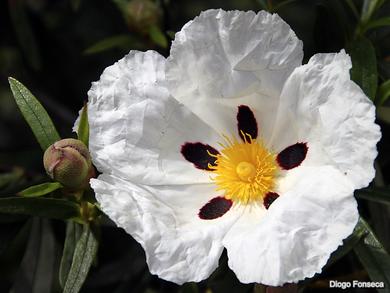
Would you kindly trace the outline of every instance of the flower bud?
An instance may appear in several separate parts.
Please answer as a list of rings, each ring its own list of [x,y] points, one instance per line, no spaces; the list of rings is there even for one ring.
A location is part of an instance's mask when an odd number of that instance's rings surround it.
[[[88,185],[89,179],[95,175],[88,149],[82,141],[74,139],[64,139],[54,143],[45,151],[43,159],[44,166],[47,173],[51,178],[61,183],[63,186],[74,189],[83,189]]]
[[[161,20],[162,15],[160,9],[157,4],[153,1],[149,0],[131,0],[127,5],[124,12],[126,19],[128,25],[130,30],[134,30],[141,33],[146,34],[149,32],[150,27],[154,26],[158,26]]]

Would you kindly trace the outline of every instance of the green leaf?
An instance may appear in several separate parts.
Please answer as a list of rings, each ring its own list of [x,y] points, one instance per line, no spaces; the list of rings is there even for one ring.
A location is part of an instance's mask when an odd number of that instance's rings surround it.
[[[359,198],[377,202],[390,205],[390,190],[387,188],[376,187],[374,188],[369,188],[365,189],[357,190],[355,192],[356,197]]]
[[[44,151],[52,144],[61,139],[55,127],[48,114],[41,104],[24,85],[15,79],[9,76],[9,83],[15,100],[22,114],[27,122],[30,126],[33,132],[41,147]]]
[[[18,272],[14,278],[13,286],[10,292],[48,293],[53,292],[52,287],[54,284],[55,278],[54,276],[56,268],[57,244],[50,221],[46,219],[34,218],[32,221],[32,226],[26,249]]]
[[[98,243],[97,239],[94,234],[89,225],[84,225],[83,231],[75,249],[72,262],[64,288],[64,293],[75,293],[79,292],[85,280],[96,255],[98,247]]]
[[[377,117],[381,120],[389,124],[390,124],[390,107],[380,106],[378,107],[377,108]]]
[[[58,189],[64,187],[58,182],[46,182],[48,183],[44,183],[37,185],[31,186],[19,192],[19,195],[26,197],[37,197],[45,195],[50,193]]]
[[[112,0],[113,3],[116,4],[120,11],[124,14],[126,10],[126,6],[128,5],[128,0]]]
[[[81,3],[81,0],[70,0],[70,2],[71,6],[74,11],[78,11],[80,7]]]
[[[266,293],[267,291],[267,287],[268,286],[264,285],[258,283],[254,285],[253,293]]]
[[[89,142],[89,126],[88,117],[87,104],[85,104],[81,111],[77,134],[78,135],[78,139],[81,140],[88,148]]]
[[[15,167],[9,172],[0,174],[0,189],[3,189],[19,180],[23,177],[24,173],[23,169]]]
[[[13,1],[8,1],[9,5],[9,10],[12,22],[16,35],[19,44],[29,64],[33,69],[38,70],[41,68],[41,57],[39,53],[38,45],[33,32],[32,27],[25,9],[25,1],[21,0],[15,0]]]
[[[382,6],[385,1],[386,0],[364,0],[363,7],[362,5],[361,22],[364,24],[368,22],[376,11]]]
[[[166,37],[158,26],[151,26],[149,29],[149,35],[153,42],[159,46],[163,48],[167,48],[168,46],[168,42]]]
[[[263,0],[256,0],[256,1],[260,6],[262,10],[266,10],[269,11],[271,7],[269,7],[269,1]]]
[[[167,30],[169,31],[166,31],[167,36],[172,40],[176,39],[175,38],[176,32],[171,30]]]
[[[35,216],[51,218],[56,219],[71,219],[80,217],[80,206],[73,202],[66,200],[61,199],[39,198],[7,197],[9,198],[0,198],[0,213],[13,214],[17,214]]]
[[[219,265],[217,269],[211,274],[207,281],[207,285],[212,291],[216,293],[223,292],[246,293],[253,291],[253,284],[244,284],[239,281],[233,271],[229,268],[228,263],[228,258],[226,252],[224,252],[221,257],[219,261]]]
[[[364,228],[367,234],[364,236],[354,248],[356,254],[366,270],[371,280],[375,282],[384,282],[385,288],[390,288],[390,255],[386,252],[384,248],[380,242],[376,237],[369,226],[364,219],[360,218],[359,221]],[[387,289],[383,290],[379,289],[378,292],[388,292]]]
[[[20,220],[15,222],[11,222],[3,223],[5,222],[0,222],[0,232],[1,230],[0,237],[0,256],[8,247],[12,242],[16,236],[23,227],[25,223],[25,221],[24,220]]]
[[[193,282],[189,282],[182,285],[179,291],[179,293],[199,293],[199,289],[197,283]]]
[[[129,50],[134,47],[138,48],[139,44],[138,45],[138,40],[133,37],[129,35],[117,35],[102,40],[91,46],[84,51],[84,54],[94,54],[106,51],[112,49],[120,49],[128,51]]]
[[[346,0],[346,2],[349,7],[354,15],[357,19],[360,17],[359,11],[357,9],[355,4],[353,0]]]
[[[379,87],[376,100],[376,104],[379,106],[383,105],[387,100],[390,96],[390,79],[381,84]]]
[[[14,275],[20,270],[20,263],[22,260],[26,250],[26,246],[28,242],[28,239],[30,234],[32,221],[28,219],[25,223],[23,227],[12,241],[7,247],[4,252],[0,256],[0,264],[1,262],[0,271],[0,275],[2,278],[6,277],[14,279]]]
[[[378,79],[377,66],[375,50],[370,40],[364,37],[360,37],[351,43],[349,47],[349,52],[351,56],[352,62],[351,76],[352,80],[356,82],[362,89],[367,96],[372,100],[374,100],[376,94]]]
[[[276,12],[282,8],[283,7],[297,1],[298,0],[286,0],[277,4],[273,7],[272,12]]]
[[[335,263],[340,259],[343,257],[352,250],[359,241],[365,234],[365,228],[360,221],[359,221],[355,227],[353,232],[350,236],[343,240],[343,244],[335,251],[332,253],[326,265],[326,267],[328,267]]]
[[[390,26],[390,17],[385,17],[371,21],[365,26],[364,31],[368,31],[367,30],[376,28],[386,26]]]
[[[82,226],[74,221],[68,221],[67,223],[65,243],[64,244],[63,254],[61,260],[59,275],[59,281],[62,288],[64,288],[65,283],[68,277],[69,271],[71,267],[74,253],[76,245],[79,239],[82,232]]]

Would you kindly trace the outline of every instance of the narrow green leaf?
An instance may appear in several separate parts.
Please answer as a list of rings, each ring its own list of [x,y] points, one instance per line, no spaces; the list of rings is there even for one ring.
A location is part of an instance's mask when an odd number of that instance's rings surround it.
[[[2,173],[0,173],[0,190],[5,188],[15,182],[20,180],[23,177],[24,173],[23,169],[19,168],[15,167],[17,168],[13,168],[10,172]]]
[[[9,76],[9,83],[15,100],[22,114],[31,128],[42,149],[45,150],[52,144],[61,139],[54,125],[46,111],[40,103],[24,85],[15,79]]]
[[[27,219],[27,216],[23,215],[16,215],[4,214],[0,213],[0,225],[4,223],[7,224],[11,224],[17,222],[23,221]]]
[[[255,284],[253,289],[253,293],[267,293],[267,287],[266,285],[258,284],[259,283]]]
[[[353,0],[346,0],[347,5],[349,6],[354,15],[357,19],[360,17],[360,14],[356,7],[356,6]]]
[[[22,228],[24,226],[25,222],[24,220],[19,220],[21,221],[3,223],[5,222],[0,222],[0,232],[1,230],[0,237],[0,256],[8,247]]]
[[[357,198],[359,198],[377,202],[390,205],[390,190],[387,188],[374,187],[376,188],[371,188],[363,189],[355,191],[355,194]]]
[[[271,7],[269,7],[269,1],[263,0],[256,0],[256,1],[260,6],[262,10],[266,10],[269,11]]]
[[[10,292],[48,293],[52,292],[53,279],[53,275],[56,268],[55,264],[57,245],[50,221],[46,219],[35,218],[31,220],[32,224],[22,262],[20,264],[20,268],[14,277],[13,285]]]
[[[0,213],[11,214],[17,214],[35,216],[51,218],[58,219],[71,219],[80,217],[80,206],[73,202],[66,200],[61,199],[39,198],[7,197],[9,198],[0,198]]]
[[[128,4],[128,0],[112,0],[113,3],[116,4],[120,11],[124,14],[125,14],[126,8]]]
[[[159,46],[163,48],[167,48],[168,46],[168,42],[166,37],[158,26],[151,26],[149,30],[149,35],[153,42]]]
[[[384,18],[377,19],[369,22],[365,27],[364,31],[368,31],[367,30],[376,28],[386,26],[390,26],[390,17],[382,17]]]
[[[28,242],[29,236],[31,233],[32,220],[27,220],[23,227],[12,241],[3,252],[0,256],[0,264],[1,262],[0,271],[0,275],[3,278],[7,276],[11,277],[13,279],[15,278],[15,274],[20,270],[20,264],[22,260],[26,250],[26,246]]]
[[[382,292],[387,292],[388,288],[390,288],[390,255],[386,251],[369,226],[364,219],[360,218],[359,221],[364,227],[367,234],[364,236],[354,248],[356,254],[366,270],[369,275],[371,280],[375,282],[384,282],[385,288],[384,290],[380,289],[377,291]]]
[[[88,148],[89,142],[89,126],[88,117],[87,104],[85,104],[81,111],[79,123],[77,133],[79,141],[80,139]]]
[[[74,11],[78,11],[78,8],[79,10],[81,4],[81,0],[70,0],[70,5],[71,3],[72,8]]]
[[[197,283],[193,282],[189,282],[182,285],[179,291],[179,293],[199,293],[199,289]]]
[[[82,232],[82,226],[74,221],[68,221],[67,224],[65,241],[64,245],[63,254],[61,260],[59,275],[59,281],[62,288],[64,288],[65,283],[68,277],[69,271],[71,267],[74,253],[76,245],[79,239]]]
[[[371,18],[377,9],[379,9],[381,5],[382,6],[385,1],[386,0],[364,0],[362,8],[361,18],[361,22],[364,24],[368,22]]]
[[[138,41],[133,37],[129,35],[117,35],[102,40],[91,46],[84,51],[84,54],[94,54],[106,51],[112,49],[120,49],[128,51],[132,48],[137,47]]]
[[[64,288],[64,293],[75,293],[79,292],[85,280],[96,255],[98,247],[98,242],[94,234],[89,225],[84,225],[83,231],[77,244],[74,253],[72,262]]]
[[[19,196],[20,195],[24,197],[37,197],[45,195],[50,193],[58,189],[64,187],[58,182],[46,182],[48,183],[44,183],[37,185],[31,186],[19,192]]]
[[[374,100],[376,94],[378,79],[377,66],[375,50],[370,40],[364,37],[360,37],[351,43],[349,47],[349,52],[351,56],[352,62],[351,76],[352,80],[356,82],[362,89],[367,96],[372,100]]]
[[[377,112],[377,117],[381,120],[389,124],[390,124],[390,107],[380,106],[376,108]]]
[[[390,96],[390,79],[381,84],[379,87],[376,100],[376,104],[379,106],[383,105],[388,99]]]
[[[276,12],[282,8],[283,7],[297,1],[298,0],[286,0],[277,4],[273,7],[272,12]]]
[[[176,32],[171,30],[167,30],[169,31],[166,31],[167,36],[172,40],[176,39],[175,38]]]
[[[38,70],[41,68],[41,57],[39,53],[38,45],[31,25],[27,14],[25,8],[25,1],[21,0],[14,0],[12,1],[8,1],[9,5],[9,10],[12,22],[16,35],[19,44],[29,64],[33,69]]]
[[[355,227],[353,233],[347,238],[343,240],[343,244],[335,251],[333,252],[328,261],[326,265],[326,267],[328,267],[335,263],[340,259],[343,257],[352,250],[362,237],[365,233],[365,228],[360,221],[359,221]]]
[[[24,275],[27,279],[31,279],[32,281],[31,285],[32,293],[52,293],[54,284],[57,275],[56,271],[58,264],[56,266],[56,259],[58,255],[58,247],[51,222],[47,219],[38,219],[38,230],[35,236],[35,244],[31,243],[33,239],[29,239],[28,247],[20,268],[25,272]],[[17,292],[24,292],[21,290],[13,290]]]
[[[226,292],[243,293],[247,293],[253,291],[253,284],[244,284],[239,281],[233,271],[229,268],[228,263],[228,258],[226,252],[224,252],[221,257],[219,261],[219,266],[210,276],[207,281],[207,286],[214,292]]]

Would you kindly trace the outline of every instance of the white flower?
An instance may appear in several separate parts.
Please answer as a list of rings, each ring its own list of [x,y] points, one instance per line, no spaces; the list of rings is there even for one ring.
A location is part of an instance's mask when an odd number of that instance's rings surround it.
[[[373,161],[377,154],[376,144],[380,137],[379,127],[374,123],[375,108],[358,86],[350,80],[351,60],[344,50],[337,54],[317,54],[305,65],[301,65],[303,53],[302,44],[287,24],[277,14],[214,10],[208,10],[185,25],[173,41],[170,56],[166,59],[154,51],[142,52],[133,51],[105,71],[89,92],[90,148],[94,163],[102,175],[90,181],[102,209],[118,226],[123,228],[142,245],[151,272],[164,279],[179,283],[204,280],[216,269],[223,248],[227,249],[229,265],[242,283],[255,282],[275,286],[304,279],[320,272],[331,254],[353,230],[358,218],[357,205],[353,195],[353,190],[367,186],[374,176]]]

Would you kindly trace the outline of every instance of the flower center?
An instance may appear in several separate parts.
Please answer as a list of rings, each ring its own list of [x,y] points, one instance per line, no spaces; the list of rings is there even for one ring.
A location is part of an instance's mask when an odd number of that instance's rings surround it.
[[[274,154],[268,151],[260,140],[253,139],[249,134],[245,134],[243,142],[236,139],[225,136],[225,143],[219,143],[222,148],[221,153],[216,155],[209,153],[209,155],[217,158],[214,165],[209,164],[209,168],[217,175],[211,179],[217,184],[217,190],[225,190],[225,198],[230,199],[245,204],[255,201],[262,201],[264,196],[274,188],[275,184],[275,180],[278,170]]]
[[[243,161],[238,164],[236,168],[236,172],[238,176],[242,181],[251,182],[252,182],[254,178],[256,175],[256,167],[252,164],[248,162]]]

